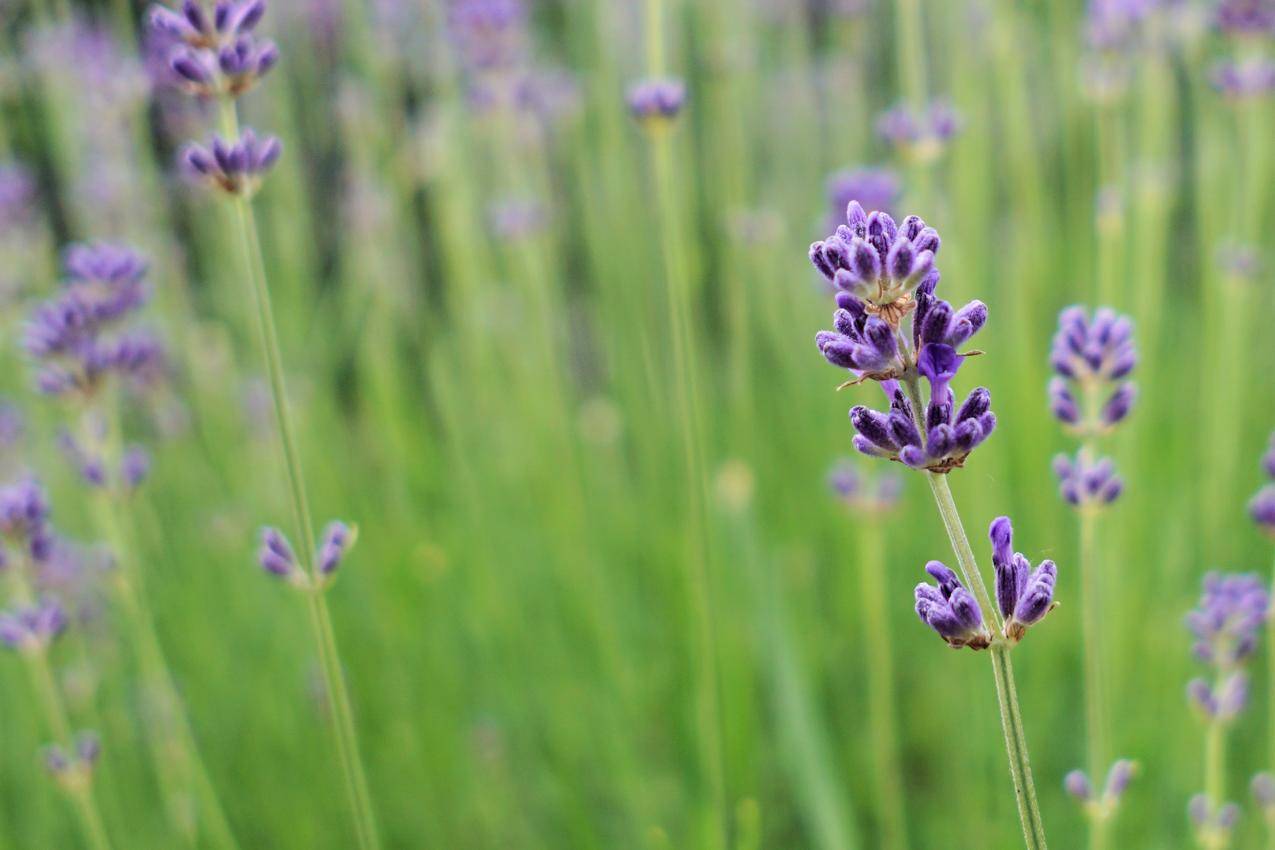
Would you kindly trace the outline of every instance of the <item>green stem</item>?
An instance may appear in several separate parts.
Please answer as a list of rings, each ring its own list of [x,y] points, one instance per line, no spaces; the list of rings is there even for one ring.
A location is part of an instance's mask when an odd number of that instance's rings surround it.
[[[926,69],[923,32],[919,4],[919,0],[896,0],[896,42],[895,47],[900,87],[910,106],[915,109],[924,108],[926,101]]]
[[[881,846],[890,850],[902,850],[908,846],[896,720],[893,648],[894,643],[888,620],[889,604],[884,586],[881,526],[874,520],[860,525],[860,602],[864,626],[863,645],[867,653],[868,675],[869,723],[877,779],[875,789],[881,819],[883,840]]]
[[[1204,846],[1209,850],[1222,850],[1229,845],[1228,831],[1218,828],[1215,822],[1218,814],[1224,804],[1225,790],[1225,724],[1214,718],[1207,727],[1205,739],[1205,796],[1209,802],[1210,812],[1210,822],[1204,834]]]
[[[46,646],[23,652],[35,693],[40,703],[51,734],[58,746],[73,747],[73,731],[69,716],[49,663]],[[94,850],[110,850],[111,845],[92,789],[91,776],[76,777],[65,787],[73,802],[83,830],[86,843]],[[15,565],[11,570],[15,587],[15,599],[28,603],[34,597],[24,578],[26,565]]]
[[[1027,741],[1017,696],[1008,644],[1000,638],[1001,620],[998,609],[994,606],[982,579],[945,475],[928,471],[926,475],[957,559],[962,576],[973,591],[985,615],[990,617],[995,626],[995,636],[990,651],[1006,748],[1017,807],[1027,850],[1045,850],[1047,844],[1031,771]]]
[[[1105,682],[1100,653],[1101,641],[1098,630],[1102,620],[1099,609],[1100,597],[1097,574],[1096,514],[1090,507],[1081,508],[1079,517],[1081,597],[1088,767],[1090,779],[1097,786],[1106,769],[1107,750],[1105,713]],[[1105,847],[1108,818],[1104,812],[1090,817],[1089,846],[1092,850],[1101,850]],[[1088,447],[1081,450],[1088,460]]]

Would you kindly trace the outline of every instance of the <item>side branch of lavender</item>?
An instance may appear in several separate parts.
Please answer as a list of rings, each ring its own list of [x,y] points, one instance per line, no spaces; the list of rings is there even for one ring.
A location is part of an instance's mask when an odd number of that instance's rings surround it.
[[[890,404],[888,413],[857,406],[850,411],[855,447],[864,454],[893,460],[925,472],[956,558],[960,577],[941,562],[931,561],[925,568],[938,584],[919,583],[915,591],[917,615],[953,648],[990,649],[1010,772],[1026,846],[1031,850],[1047,847],[1008,651],[1052,609],[1057,570],[1051,560],[1034,568],[1022,554],[1012,551],[1012,530],[1008,517],[997,518],[990,529],[996,580],[994,600],[984,583],[945,475],[961,466],[996,427],[989,391],[978,387],[957,408],[950,384],[966,358],[977,352],[957,353],[984,325],[989,311],[976,300],[957,310],[934,294],[940,278],[934,259],[942,243],[936,231],[915,215],[898,224],[885,212],[868,213],[854,200],[847,207],[846,221],[830,237],[811,246],[809,256],[815,267],[836,289],[835,330],[819,332],[815,343],[826,360],[854,376],[843,387],[869,381],[879,382]],[[923,397],[921,379],[928,385],[928,399]]]
[[[301,558],[298,562],[282,532],[265,528],[260,563],[266,571],[287,581],[305,594],[313,637],[334,722],[334,734],[359,848],[377,850],[380,840],[335,633],[324,594],[356,535],[343,522],[330,523],[320,543],[316,537],[295,427],[290,411],[282,356],[252,199],[281,154],[280,140],[239,127],[237,98],[256,86],[279,60],[274,42],[257,37],[255,30],[267,11],[265,0],[220,0],[210,13],[196,0],[184,0],[179,12],[156,5],[150,11],[151,30],[172,42],[168,63],[193,96],[218,98],[223,136],[214,136],[208,145],[190,144],[183,150],[182,163],[188,174],[234,201],[241,257],[255,314],[258,335],[270,387],[275,423],[287,478],[294,526],[301,539]]]

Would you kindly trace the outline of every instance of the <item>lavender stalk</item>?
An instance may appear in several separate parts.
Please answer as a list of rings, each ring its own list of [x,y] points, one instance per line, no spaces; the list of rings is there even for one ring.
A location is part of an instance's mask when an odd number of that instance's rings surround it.
[[[857,202],[850,202],[844,223],[829,238],[811,245],[809,255],[814,266],[836,289],[835,330],[818,332],[815,344],[829,364],[848,370],[853,378],[841,386],[878,381],[890,403],[888,413],[857,406],[850,411],[855,447],[866,455],[890,459],[925,473],[956,557],[961,577],[936,560],[925,568],[939,584],[919,584],[915,590],[917,615],[951,646],[990,650],[1005,743],[1021,826],[1028,850],[1047,847],[1031,771],[1029,754],[1008,651],[1052,609],[1057,567],[1049,560],[1034,569],[1023,555],[1012,551],[1012,530],[1006,516],[991,526],[997,580],[995,605],[982,578],[945,476],[965,464],[972,452],[995,431],[996,421],[987,389],[974,389],[958,407],[950,385],[965,360],[977,352],[957,353],[987,322],[987,306],[976,300],[957,310],[934,294],[940,278],[934,259],[942,243],[937,232],[914,214],[898,225],[886,212],[867,213]],[[928,400],[922,396],[921,377],[928,383]],[[991,617],[991,630],[984,620],[984,611]]]
[[[354,541],[354,533],[341,523],[332,523],[325,532],[322,548],[318,548],[296,433],[289,407],[280,345],[252,201],[262,181],[282,153],[278,138],[257,136],[251,129],[238,127],[237,98],[256,86],[278,61],[278,49],[272,41],[258,38],[254,31],[266,12],[266,0],[223,0],[209,12],[196,0],[185,0],[179,12],[155,5],[150,12],[150,27],[173,43],[168,64],[194,96],[218,98],[223,137],[214,137],[209,145],[190,144],[183,152],[183,164],[190,175],[232,198],[234,204],[241,257],[255,311],[259,342],[266,365],[276,427],[285,466],[294,526],[300,535],[302,551],[299,564],[282,534],[267,528],[260,563],[269,572],[287,580],[305,594],[313,638],[334,723],[333,730],[360,849],[378,850],[380,841],[336,638],[324,595],[345,552]]]

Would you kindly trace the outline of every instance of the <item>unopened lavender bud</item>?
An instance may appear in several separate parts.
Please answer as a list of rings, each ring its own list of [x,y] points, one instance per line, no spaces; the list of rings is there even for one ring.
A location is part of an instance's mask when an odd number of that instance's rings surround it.
[[[1135,774],[1137,769],[1136,763],[1127,759],[1119,759],[1113,764],[1108,773],[1105,786],[1104,797],[1110,804],[1117,804],[1127,789]]]
[[[335,572],[354,540],[355,536],[352,530],[345,523],[338,521],[331,521],[325,529],[318,555],[317,569],[320,575],[328,576]]]
[[[989,537],[993,546],[993,564],[997,566],[1011,563],[1013,556],[1012,543],[1013,537],[1012,522],[1008,516],[1002,516],[993,520],[989,527]]]
[[[1211,718],[1217,715],[1217,704],[1212,689],[1206,681],[1199,677],[1188,682],[1187,689],[1188,702],[1206,718]]]
[[[1248,507],[1250,516],[1260,529],[1269,535],[1275,537],[1275,484],[1266,484],[1250,501]]]
[[[1093,799],[1093,791],[1091,783],[1084,771],[1077,769],[1069,772],[1064,779],[1064,789],[1077,800],[1085,804]]]
[[[90,766],[98,760],[101,752],[101,743],[100,738],[95,732],[86,730],[77,734],[75,744],[76,756],[81,763]]]
[[[1247,704],[1249,692],[1249,677],[1244,673],[1238,672],[1230,675],[1215,694],[1216,702],[1216,710],[1215,715],[1219,720],[1226,721],[1232,720],[1240,714]]]
[[[1131,410],[1136,396],[1136,389],[1132,384],[1126,383],[1119,386],[1103,407],[1100,416],[1102,424],[1107,427],[1112,427],[1125,419]]]
[[[862,406],[856,406],[849,411],[851,423],[862,436],[874,445],[890,452],[895,452],[900,448],[891,436],[889,424],[889,418],[882,414]]]
[[[295,578],[301,574],[300,567],[291,546],[281,531],[272,527],[262,528],[260,547],[258,551],[258,561],[262,568],[272,575],[285,578]]]
[[[42,754],[45,767],[53,777],[59,777],[67,773],[72,765],[71,759],[60,745],[53,744],[45,747]]]

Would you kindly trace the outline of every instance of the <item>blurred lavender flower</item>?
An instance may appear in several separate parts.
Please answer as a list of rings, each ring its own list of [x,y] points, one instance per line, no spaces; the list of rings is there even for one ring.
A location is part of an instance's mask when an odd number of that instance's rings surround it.
[[[1105,820],[1113,817],[1129,784],[1137,771],[1137,763],[1127,759],[1119,759],[1110,767],[1101,795],[1095,795],[1091,781],[1083,770],[1074,770],[1068,773],[1064,779],[1064,789],[1084,807],[1087,817],[1098,820]]]
[[[70,753],[62,745],[52,744],[43,749],[43,758],[46,769],[63,787],[69,789],[79,787],[91,780],[91,776],[101,753],[101,740],[96,732],[86,730],[77,733]]]
[[[675,78],[642,80],[632,85],[627,94],[627,103],[632,116],[644,125],[661,126],[669,122],[679,114],[686,100],[686,90],[684,82]]]
[[[1240,59],[1223,59],[1215,64],[1210,73],[1210,80],[1214,88],[1221,94],[1231,100],[1241,100],[1269,95],[1275,88],[1275,62],[1263,56],[1248,56]]]
[[[455,45],[463,67],[472,70],[489,71],[517,67],[526,60],[529,46],[526,9],[522,0],[452,0],[448,9],[448,31]]]
[[[1250,788],[1253,799],[1269,828],[1275,827],[1275,776],[1267,772],[1262,772],[1255,775],[1251,781]]]
[[[42,487],[33,479],[24,479],[14,483],[0,486],[0,537],[7,546],[20,550],[23,556],[38,562],[48,557],[53,547],[53,534],[49,523],[50,509],[47,497]],[[8,566],[9,554],[5,551],[0,559],[0,567]]]
[[[1083,449],[1073,458],[1063,454],[1056,455],[1053,462],[1053,469],[1059,480],[1060,492],[1064,500],[1074,507],[1089,509],[1100,508],[1113,502],[1123,493],[1124,483],[1115,470],[1114,462],[1109,458],[1093,458]]]
[[[1240,814],[1239,807],[1233,803],[1214,805],[1205,794],[1197,794],[1188,802],[1188,816],[1197,840],[1202,847],[1225,847],[1229,845],[1231,833],[1238,822]]]
[[[1188,700],[1204,719],[1225,723],[1233,721],[1243,710],[1247,704],[1249,691],[1249,676],[1243,672],[1231,672],[1213,685],[1201,678],[1192,679],[1187,686]]]
[[[1250,516],[1263,532],[1275,539],[1275,484],[1267,484],[1256,493],[1250,501],[1248,505]]]
[[[109,375],[118,375],[136,387],[151,385],[163,368],[164,356],[160,343],[147,333],[119,327],[143,306],[148,295],[143,279],[147,266],[138,254],[120,246],[100,243],[74,246],[65,254],[66,278],[59,295],[36,306],[25,328],[24,347],[37,366],[37,386],[49,395],[75,395],[87,399],[95,394]]]
[[[31,653],[43,651],[57,637],[65,631],[68,621],[62,606],[56,600],[46,599],[0,614],[0,643],[12,650]]]
[[[262,179],[273,168],[282,152],[282,147],[278,138],[273,136],[258,137],[251,128],[245,128],[236,142],[228,142],[215,134],[207,147],[191,142],[184,148],[181,158],[189,175],[228,194],[249,197],[259,189]]]
[[[249,90],[277,63],[279,52],[273,41],[257,39],[253,32],[267,9],[264,0],[219,0],[210,10],[197,0],[185,0],[178,11],[159,5],[151,6],[147,17],[149,42],[153,50],[161,54],[173,75],[167,79],[180,83],[192,94],[205,97],[224,95],[235,97]]]
[[[1058,569],[1052,560],[1045,560],[1033,570],[1031,563],[1021,553],[1013,551],[1012,543],[1013,533],[1010,518],[1003,516],[994,520],[989,527],[989,535],[993,548],[993,563],[996,575],[996,597],[998,606],[1004,618],[1004,637],[1013,643],[1021,640],[1027,629],[1045,617],[1056,605],[1053,599]]]
[[[0,312],[19,304],[32,279],[37,279],[42,276],[41,261],[47,257],[48,236],[41,223],[37,208],[38,185],[34,175],[24,166],[15,161],[0,160]]]
[[[278,528],[266,527],[262,529],[260,546],[258,552],[258,562],[265,571],[299,588],[311,590],[322,590],[330,584],[339,566],[357,538],[357,530],[340,521],[334,520],[327,525],[318,544],[315,563],[310,571],[302,565],[285,535]]]
[[[1218,0],[1214,13],[1214,22],[1219,31],[1228,36],[1235,38],[1258,38],[1275,36],[1275,3],[1270,0]]]
[[[1255,574],[1227,574],[1211,572],[1204,577],[1203,593],[1198,607],[1187,616],[1187,625],[1196,640],[1193,651],[1197,659],[1224,671],[1230,671],[1246,660],[1256,647],[1268,607],[1268,596],[1262,581]]]
[[[936,160],[961,128],[961,118],[948,101],[935,100],[919,110],[905,104],[899,104],[882,113],[877,119],[876,128],[878,135],[907,158],[926,163]]]
[[[1049,358],[1056,375],[1048,385],[1052,413],[1072,431],[1083,436],[1093,436],[1107,432],[1122,421],[1131,410],[1136,394],[1134,384],[1126,379],[1136,366],[1137,356],[1133,343],[1131,319],[1108,308],[1098,308],[1091,321],[1084,307],[1074,306],[1062,311]]]
[[[826,188],[830,211],[827,229],[833,231],[844,221],[849,204],[857,200],[864,208],[891,212],[899,200],[901,193],[900,181],[892,170],[880,168],[861,168],[861,169],[837,171],[828,178]]]
[[[827,476],[828,486],[837,497],[857,513],[874,514],[884,513],[896,508],[902,492],[902,477],[896,474],[883,473],[872,476],[866,475],[857,463],[844,458],[835,462]]]
[[[32,215],[34,203],[37,195],[37,184],[30,172],[18,163],[0,161],[0,232],[24,225]]]

